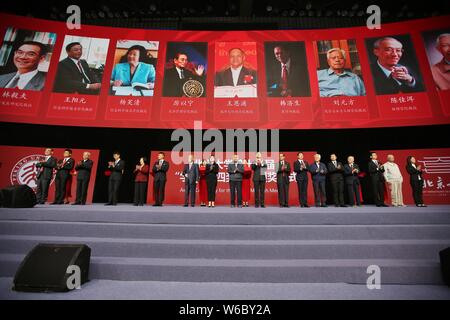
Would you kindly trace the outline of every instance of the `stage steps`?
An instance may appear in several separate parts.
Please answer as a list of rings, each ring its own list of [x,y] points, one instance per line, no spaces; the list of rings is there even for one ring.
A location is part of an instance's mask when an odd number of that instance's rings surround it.
[[[438,252],[450,245],[450,206],[395,208],[313,208],[309,209],[291,208],[286,209],[268,208],[262,212],[252,208],[234,209],[223,207],[217,209],[169,207],[157,208],[151,207],[137,208],[122,205],[108,210],[98,204],[76,210],[72,207],[40,206],[33,209],[0,209],[0,277],[12,277],[26,253],[37,243],[86,243],[92,248],[91,279],[205,282],[319,283],[367,283],[367,266],[375,264],[381,267],[383,284],[442,284]]]

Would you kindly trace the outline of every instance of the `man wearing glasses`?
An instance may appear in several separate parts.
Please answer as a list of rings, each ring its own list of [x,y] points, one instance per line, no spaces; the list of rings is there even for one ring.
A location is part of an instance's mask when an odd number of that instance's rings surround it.
[[[376,94],[389,94],[406,93],[424,91],[423,86],[417,78],[412,73],[408,67],[398,63],[402,57],[404,53],[403,45],[397,39],[390,37],[385,37],[375,41],[373,48],[373,52],[377,59],[376,63],[371,65],[372,72],[374,79]]]
[[[23,90],[28,90],[39,91],[43,89],[46,77],[46,72],[38,71],[38,65],[45,60],[47,49],[45,45],[41,43],[33,41],[26,41],[19,45],[13,56],[13,62],[18,71],[6,74],[0,76],[0,88],[17,88]]]

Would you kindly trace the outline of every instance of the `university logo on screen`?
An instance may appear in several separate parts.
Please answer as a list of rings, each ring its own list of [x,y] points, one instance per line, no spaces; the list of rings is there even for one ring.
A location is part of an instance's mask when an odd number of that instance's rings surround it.
[[[38,169],[36,166],[37,163],[46,160],[44,155],[31,154],[19,160],[12,168],[10,175],[10,181],[12,185],[27,185],[36,191],[37,185],[37,179]],[[51,182],[52,184],[54,180],[55,176],[54,174]]]

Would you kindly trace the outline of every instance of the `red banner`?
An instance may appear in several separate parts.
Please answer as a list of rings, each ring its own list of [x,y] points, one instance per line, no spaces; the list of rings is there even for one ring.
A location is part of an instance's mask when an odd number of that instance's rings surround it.
[[[44,151],[45,147],[28,147],[6,146],[0,146],[0,189],[12,185],[21,185],[25,184],[36,190],[36,184],[37,180],[36,176],[38,168],[36,167],[36,163],[45,159]],[[72,149],[72,157],[76,163],[82,159],[83,152],[87,151],[91,153],[90,159],[93,160],[93,166],[91,172],[91,176],[88,189],[87,203],[92,203],[96,174],[99,150],[92,150]],[[76,174],[72,173],[71,196],[69,201],[74,201],[76,196]],[[55,177],[55,171],[50,186],[48,196],[48,202],[54,201],[55,191],[54,179]],[[64,148],[55,148],[53,156],[59,159],[63,158]]]
[[[312,129],[404,126],[446,124],[450,122],[449,100],[450,82],[445,71],[445,49],[450,28],[450,17],[446,16],[383,25],[381,29],[370,30],[365,27],[307,30],[245,31],[178,31],[114,28],[83,25],[80,30],[67,30],[65,23],[15,16],[1,13],[0,18],[0,121],[56,125],[138,128],[194,128],[193,120],[202,121],[203,128],[261,128]],[[399,58],[389,62],[380,47],[389,50],[397,50]],[[30,39],[45,45],[44,55],[37,57],[39,46],[23,43]],[[334,64],[329,56],[342,54],[342,65]],[[130,69],[136,56],[140,56],[135,73],[131,74]],[[32,66],[26,67],[20,62],[25,57]],[[30,75],[16,79],[21,73]]]
[[[403,183],[402,187],[404,204],[414,204],[412,193],[412,189],[409,180],[409,175],[406,170],[406,160],[408,156],[415,156],[417,164],[422,166],[423,172],[423,177],[425,184],[423,191],[424,204],[450,204],[450,148],[443,148],[441,149],[425,149],[403,150],[380,150],[376,151],[378,158],[382,163],[386,162],[387,155],[392,154],[395,158],[394,162],[398,164],[403,178]]]
[[[169,170],[167,174],[167,181],[165,191],[165,204],[184,204],[184,199],[185,186],[184,177],[182,174],[184,163],[175,164],[173,159],[178,156],[178,152],[165,151],[165,158],[169,163]],[[228,165],[231,161],[231,155],[229,159],[219,159],[216,155],[216,162],[219,166],[218,182],[216,192],[216,204],[221,205],[229,205],[230,201],[230,197],[229,176],[227,172]],[[266,176],[266,180],[265,205],[278,205],[278,197],[276,179],[275,165],[279,160],[272,157],[265,157],[263,154],[263,158],[268,165]],[[290,176],[289,199],[290,206],[299,205],[298,190],[293,169],[293,165],[297,158],[297,152],[285,152],[286,161],[290,163],[292,172]],[[147,200],[148,203],[153,203],[153,181],[152,177],[149,181]],[[311,178],[309,179],[308,190],[308,201],[310,204],[314,203],[314,196]],[[310,163],[313,162],[313,155],[317,152],[304,152],[304,159]],[[254,192],[253,183],[251,179],[250,184],[250,199],[249,204],[254,204]],[[150,157],[150,162],[151,168],[156,160],[158,152],[151,152]],[[200,204],[199,189],[197,185],[196,203]],[[195,154],[195,163],[201,163],[201,156]],[[249,159],[247,154],[246,159],[251,162],[255,159],[253,154]],[[209,154],[203,157],[208,158]]]

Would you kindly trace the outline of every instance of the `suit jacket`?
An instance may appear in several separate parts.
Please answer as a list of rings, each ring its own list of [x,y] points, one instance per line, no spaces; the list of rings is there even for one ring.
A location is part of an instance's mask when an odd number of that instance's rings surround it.
[[[284,161],[284,169],[280,162],[279,161],[276,165],[277,179],[277,183],[289,183],[289,177],[291,172],[291,168],[289,163],[286,161]]]
[[[383,173],[384,172],[384,168],[382,167],[377,167],[377,165],[371,160],[368,164],[368,171],[372,180],[381,181],[385,181]],[[378,162],[379,166],[381,163],[382,162]]]
[[[376,94],[382,95],[385,94],[396,94],[401,92],[405,93],[418,92],[424,91],[424,87],[420,79],[413,74],[408,67],[408,71],[415,80],[415,86],[411,87],[403,83],[400,85],[392,78],[388,78],[383,71],[379,66],[377,62],[373,64],[371,64],[371,68],[375,86]],[[401,67],[403,65],[398,64],[397,67]]]
[[[290,69],[288,72],[287,82],[288,84],[288,88],[291,92],[291,96],[295,97],[302,96],[311,96],[308,72],[305,66],[294,60],[291,60],[290,65]],[[275,60],[275,63],[269,68],[269,72],[267,74],[267,88],[268,96],[275,97],[281,97],[281,76],[282,70],[281,63]]]
[[[250,69],[243,66],[240,72],[238,80],[237,85],[256,84],[257,82],[257,74],[255,70]],[[222,71],[216,73],[215,82],[215,86],[234,86],[231,69],[230,67]],[[244,78],[247,76],[251,76],[252,80],[246,83]]]
[[[53,175],[53,169],[56,168],[57,160],[54,156],[50,156],[46,162],[40,162],[36,164],[36,167],[39,168],[37,175],[38,179],[42,178],[43,179],[52,179]]]
[[[294,172],[296,172],[296,179],[297,181],[304,180],[308,180],[308,176],[307,174],[309,170],[309,165],[307,161],[303,160],[303,161],[305,168],[302,168],[299,160],[296,160],[294,163]]]
[[[69,158],[64,165],[62,167],[63,159],[58,160],[58,164],[56,170],[57,170],[56,177],[65,178],[69,176],[71,171],[74,167],[74,162],[75,162],[73,158]]]
[[[43,89],[45,82],[47,73],[39,71],[38,72],[38,73],[30,79],[31,80],[27,83],[23,89],[24,90],[40,91]],[[6,74],[0,76],[0,88],[5,88],[5,87],[17,73],[18,72],[15,72]]]
[[[206,163],[206,180],[209,181],[216,181],[217,179],[217,175],[219,171],[219,165],[216,163],[211,163],[213,164],[208,163],[207,165]]]
[[[131,74],[130,64],[126,62],[127,63],[119,63],[115,65],[111,77],[111,81],[119,80],[123,81],[122,86],[131,86],[132,83],[142,83],[146,84],[146,83],[155,81],[155,69],[153,65],[141,62],[139,62],[136,68],[132,79]]]
[[[68,57],[59,62],[57,71],[55,79],[54,90],[55,92],[68,93],[91,94],[96,94],[99,92],[95,90],[86,90],[87,83],[83,82],[84,77],[74,62]],[[92,73],[86,61],[81,59],[80,58],[80,62],[84,71],[86,75],[89,79],[89,83],[96,83],[100,82],[97,78],[94,73]]]
[[[201,77],[187,69],[184,69],[184,79],[180,79],[178,72],[174,66],[173,68],[169,68],[165,70],[164,76],[163,89],[163,96],[168,97],[182,97],[185,95],[183,91],[183,86],[185,82],[192,79],[198,81],[202,83],[205,90],[206,88],[205,83],[205,78],[204,73]],[[204,97],[206,93],[206,90],[203,91],[202,97]]]
[[[360,170],[359,166],[355,163],[353,163],[353,169],[358,169],[358,172],[353,172],[352,174],[352,169],[349,164],[345,164],[344,167],[345,184],[352,184],[355,182],[357,183],[355,184],[360,184],[359,178],[358,175],[360,171]]]
[[[184,177],[185,175],[185,179],[186,183],[193,184],[195,184],[198,180],[199,182],[200,176],[199,169],[199,165],[195,163],[192,163],[191,167],[189,170],[189,165],[188,163],[184,165],[183,174]]]
[[[90,180],[91,170],[93,166],[93,161],[89,159],[85,161],[83,159],[80,163],[76,164],[75,169],[77,172],[77,180]]]
[[[121,158],[115,166],[109,166],[108,168],[111,172],[111,174],[109,178],[111,180],[117,181],[122,179],[123,174],[125,166],[125,163]]]
[[[242,181],[243,177],[244,169],[244,167],[242,163],[240,163],[236,164],[232,162],[228,165],[229,181]],[[235,171],[236,169],[236,173]]]
[[[313,181],[326,181],[326,175],[328,171],[327,168],[325,164],[321,162],[319,164],[319,169],[318,167],[315,161],[309,166],[309,170],[312,176]],[[318,168],[319,170],[319,172],[317,172],[317,170]]]
[[[342,181],[344,180],[343,173],[344,171],[343,166],[341,162],[336,161],[336,166],[332,163],[334,162],[329,162],[327,166],[328,172],[330,179],[330,181]],[[336,168],[338,167],[339,165],[341,169]]]
[[[415,181],[422,180],[423,182],[422,171],[423,170],[418,170],[417,168],[413,167],[414,166],[410,163],[411,164],[407,164],[406,169],[408,173],[410,176],[410,181]]]
[[[266,181],[266,176],[265,176],[267,169],[267,164],[264,160],[260,165],[255,164],[257,163],[253,163],[251,164],[251,168],[254,172],[253,177],[253,181]]]
[[[166,174],[169,168],[169,163],[165,160],[164,159],[160,168],[158,168],[159,162],[159,160],[156,160],[154,164],[152,170],[152,171],[154,175],[154,181],[166,181],[167,177],[166,178]]]

